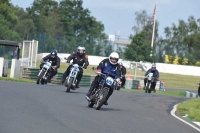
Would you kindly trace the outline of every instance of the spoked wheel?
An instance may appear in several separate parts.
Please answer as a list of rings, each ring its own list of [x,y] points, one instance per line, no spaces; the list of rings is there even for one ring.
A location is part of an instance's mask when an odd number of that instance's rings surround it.
[[[39,84],[41,82],[42,85],[42,81],[43,79],[42,78],[45,72],[44,70],[43,70],[38,77],[36,84]]]
[[[101,94],[99,95],[99,99],[97,101],[96,106],[96,110],[99,110],[106,100],[107,94],[108,96],[109,88],[105,87],[104,89],[103,87],[103,90]]]
[[[149,93],[149,89],[150,83],[147,83],[146,87],[145,88],[145,93]]]
[[[68,84],[67,83],[67,88],[66,92],[70,92],[70,91],[72,84],[73,78],[70,78]]]

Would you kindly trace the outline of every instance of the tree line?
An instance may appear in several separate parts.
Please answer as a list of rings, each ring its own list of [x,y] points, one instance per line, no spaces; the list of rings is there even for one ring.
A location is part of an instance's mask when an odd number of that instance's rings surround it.
[[[39,52],[48,52],[53,49],[57,49],[61,53],[70,53],[76,49],[80,45],[85,46],[88,54],[91,55],[104,56],[108,56],[111,51],[112,53],[112,45],[104,31],[104,25],[94,17],[88,9],[83,7],[83,0],[60,0],[59,2],[55,0],[35,0],[30,6],[25,9],[14,5],[8,0],[0,0],[0,36],[1,40],[6,40],[19,41],[35,39],[39,41]],[[126,46],[124,49],[120,48],[116,50],[124,60],[139,61],[162,62],[170,63],[174,63],[175,58],[177,60],[177,64],[198,65],[200,60],[200,56],[198,52],[200,48],[200,18],[197,19],[192,16],[189,16],[187,21],[179,20],[177,25],[173,23],[172,25],[165,28],[164,30],[165,36],[163,37],[159,36],[158,31],[159,21],[156,21],[155,31],[154,46],[155,47],[151,48],[152,31],[153,30],[152,17],[144,10],[135,13],[135,24],[132,29],[134,34],[130,36],[131,44]],[[0,55],[6,49],[1,46],[0,47]],[[154,56],[150,56],[152,50]],[[168,58],[166,62],[166,57]]]
[[[140,61],[147,61],[154,62],[182,64],[187,65],[200,65],[200,56],[198,52],[199,52],[200,48],[200,18],[197,19],[193,16],[189,16],[187,20],[188,21],[180,20],[179,20],[177,25],[173,22],[171,26],[165,27],[164,32],[165,36],[164,37],[160,37],[158,33],[158,31],[159,21],[156,21],[155,31],[154,46],[152,50],[151,46],[151,40],[153,28],[151,16],[147,14],[147,13],[144,9],[143,11],[135,13],[135,17],[136,25],[132,27],[135,34],[136,35],[130,35],[130,38],[132,38],[132,41],[130,45],[125,48],[125,50],[124,54],[125,58],[129,60]],[[151,52],[152,51],[153,51],[153,56],[150,56]]]
[[[34,0],[31,6],[24,9],[20,7],[14,5],[8,0],[0,0],[0,31],[1,29],[0,38],[3,40],[10,40],[17,41],[30,40],[34,39],[39,40],[39,52],[48,52],[53,49],[57,49],[58,52],[69,53],[75,50],[79,46],[85,46],[87,50],[87,53],[91,55],[106,56],[110,53],[111,49],[110,43],[107,38],[108,38],[104,31],[104,26],[101,22],[96,20],[96,18],[92,16],[90,11],[82,7],[83,1],[81,0],[74,0],[76,1],[68,0],[60,0],[59,2],[55,0]]]

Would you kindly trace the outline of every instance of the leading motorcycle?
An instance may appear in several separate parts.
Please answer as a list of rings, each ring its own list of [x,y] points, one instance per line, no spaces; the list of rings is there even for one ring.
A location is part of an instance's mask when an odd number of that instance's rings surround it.
[[[90,99],[88,101],[88,107],[92,107],[91,108],[95,105],[96,110],[99,110],[103,105],[106,100],[107,96],[109,92],[109,90],[113,88],[114,82],[115,82],[117,81],[110,76],[109,77],[109,73],[105,74],[101,73],[98,74],[101,76],[101,79],[97,88],[96,88],[92,91],[90,96],[89,97]],[[92,69],[95,70],[94,66]]]

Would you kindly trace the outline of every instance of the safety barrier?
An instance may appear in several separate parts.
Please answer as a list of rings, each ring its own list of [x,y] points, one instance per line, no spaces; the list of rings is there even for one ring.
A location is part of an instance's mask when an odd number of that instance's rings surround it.
[[[34,80],[36,81],[37,79],[37,75],[39,71],[39,69],[37,68],[25,68],[23,69],[22,78],[24,78]],[[143,84],[144,81],[139,79],[132,79],[126,78],[125,88],[130,89],[138,89],[138,86],[139,84],[141,89],[144,85]],[[90,86],[96,75],[83,75],[81,82],[80,81],[80,86]],[[58,72],[58,74],[53,77],[55,78],[53,78],[51,83],[56,84],[60,84],[61,86],[61,82],[63,74],[63,73]],[[158,81],[156,87],[157,90],[159,90],[160,86],[160,81]]]
[[[192,98],[198,98],[199,97],[198,94],[192,92],[186,91],[183,92],[185,97]]]
[[[35,68],[25,68],[23,69],[22,78],[24,78],[34,80],[36,81],[38,77],[37,76],[37,75],[39,71],[39,69]],[[90,86],[91,82],[90,79],[91,81],[91,76],[89,75],[83,75],[82,79],[80,83],[80,86]],[[63,74],[63,73],[58,72],[57,75],[53,76],[55,77],[53,78],[51,83],[54,84],[60,84],[61,86],[61,82]]]

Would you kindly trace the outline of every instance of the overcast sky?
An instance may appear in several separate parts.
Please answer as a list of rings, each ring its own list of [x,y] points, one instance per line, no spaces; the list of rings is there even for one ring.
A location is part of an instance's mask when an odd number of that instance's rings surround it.
[[[141,11],[142,10],[146,10],[149,15],[152,15],[156,2],[157,2],[156,20],[159,21],[159,35],[163,37],[164,37],[164,29],[167,25],[171,27],[172,23],[178,24],[178,19],[182,19],[186,21],[189,16],[192,15],[196,18],[200,18],[200,0],[83,0],[83,6],[84,8],[88,8],[91,12],[92,16],[93,16],[99,21],[100,21],[104,24],[105,28],[105,32],[108,34],[113,34],[120,29],[120,35],[123,36],[128,36],[133,33],[132,28],[135,24],[135,12]],[[11,4],[12,3],[21,7],[25,8],[31,6],[34,0],[11,0]]]

